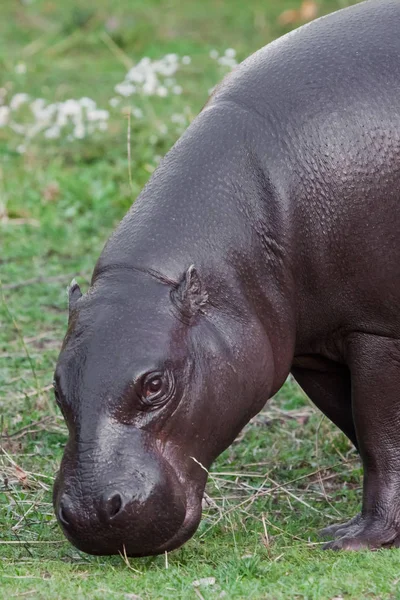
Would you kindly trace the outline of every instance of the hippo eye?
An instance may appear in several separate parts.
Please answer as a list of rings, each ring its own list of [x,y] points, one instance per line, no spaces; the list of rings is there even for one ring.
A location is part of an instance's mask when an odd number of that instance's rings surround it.
[[[173,382],[171,373],[156,372],[152,372],[143,376],[140,383],[140,397],[143,408],[152,409],[157,408],[166,402],[171,397],[171,393],[173,390]]]
[[[163,384],[163,381],[161,377],[157,376],[155,376],[149,380],[145,383],[144,394],[146,398],[158,393],[162,388]]]

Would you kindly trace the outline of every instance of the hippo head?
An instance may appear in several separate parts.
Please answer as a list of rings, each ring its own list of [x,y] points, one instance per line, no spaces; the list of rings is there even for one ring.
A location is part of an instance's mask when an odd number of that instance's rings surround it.
[[[172,281],[150,270],[124,268],[107,270],[95,277],[88,292],[83,296],[75,282],[70,289],[70,310],[69,325],[55,372],[55,396],[69,428],[69,438],[54,489],[54,506],[60,524],[69,540],[81,550],[94,554],[116,554],[124,551],[129,557],[156,554],[179,547],[194,533],[200,521],[202,500],[208,469],[212,462],[232,441],[248,420],[262,408],[273,387],[273,361],[271,347],[262,327],[248,316],[245,305],[234,299],[211,294],[192,265],[182,275],[180,281]]]

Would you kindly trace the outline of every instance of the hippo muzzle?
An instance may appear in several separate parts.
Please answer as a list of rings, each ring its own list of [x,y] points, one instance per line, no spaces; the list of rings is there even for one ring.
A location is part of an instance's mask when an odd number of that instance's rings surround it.
[[[106,437],[106,443],[101,449],[97,441],[93,446],[70,441],[66,449],[54,490],[54,505],[58,520],[66,536],[77,548],[88,553],[102,555],[125,553],[130,556],[139,556],[159,553],[180,546],[197,526],[201,510],[191,510],[185,490],[174,469],[151,442],[148,433],[137,431],[123,433],[130,434],[125,442],[116,444],[109,431]],[[116,438],[120,437],[120,432],[115,432]]]

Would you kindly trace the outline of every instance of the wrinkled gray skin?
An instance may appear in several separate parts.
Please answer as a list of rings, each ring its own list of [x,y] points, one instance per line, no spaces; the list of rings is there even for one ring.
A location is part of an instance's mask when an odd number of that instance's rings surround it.
[[[348,524],[328,528],[331,549],[355,549],[399,545],[400,535],[400,233],[400,2],[382,0],[363,3],[316,21],[280,39],[251,56],[223,81],[199,116],[171,150],[106,245],[95,268],[90,289],[83,297],[75,283],[70,290],[70,322],[56,370],[56,394],[71,433],[54,490],[55,511],[67,536],[76,546],[92,554],[110,554],[125,550],[134,556],[159,553],[179,546],[193,534],[199,522],[207,468],[281,386],[290,371],[318,407],[353,441],[360,453],[365,470],[362,512]]]

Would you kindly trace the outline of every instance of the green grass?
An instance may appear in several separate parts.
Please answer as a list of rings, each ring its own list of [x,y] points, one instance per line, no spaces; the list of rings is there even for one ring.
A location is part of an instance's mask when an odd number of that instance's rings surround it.
[[[273,599],[400,598],[400,551],[345,553],[323,552],[315,531],[328,523],[349,518],[359,509],[361,469],[356,456],[343,436],[317,412],[291,381],[216,462],[207,492],[211,499],[197,534],[183,548],[166,556],[124,562],[121,557],[92,557],[80,553],[64,540],[52,514],[51,487],[66,439],[66,430],[49,391],[54,365],[66,325],[66,286],[75,274],[84,288],[103,244],[155,167],[158,156],[166,152],[181,132],[170,116],[181,113],[188,122],[206,101],[208,91],[226,71],[209,58],[210,49],[236,48],[239,60],[287,30],[277,22],[282,10],[298,7],[299,1],[243,0],[187,2],[150,0],[100,0],[93,2],[38,0],[29,3],[4,1],[0,29],[1,88],[7,89],[7,98],[21,91],[50,102],[89,96],[106,109],[115,85],[125,77],[127,60],[137,61],[144,56],[159,58],[170,52],[191,56],[191,63],[181,68],[176,78],[184,94],[165,98],[132,97],[111,111],[110,128],[81,141],[47,140],[38,135],[29,142],[23,155],[17,151],[23,140],[8,128],[0,128],[0,275],[2,283],[0,310],[0,421],[2,453],[0,457],[0,597],[125,599],[142,598],[269,598]],[[134,104],[144,112],[143,120],[132,119],[131,153],[132,189],[129,183],[127,152],[127,120],[121,109]],[[351,2],[319,1],[320,15]],[[214,584],[194,586],[193,582],[213,576]],[[15,72],[17,63],[25,63],[27,73]]]

